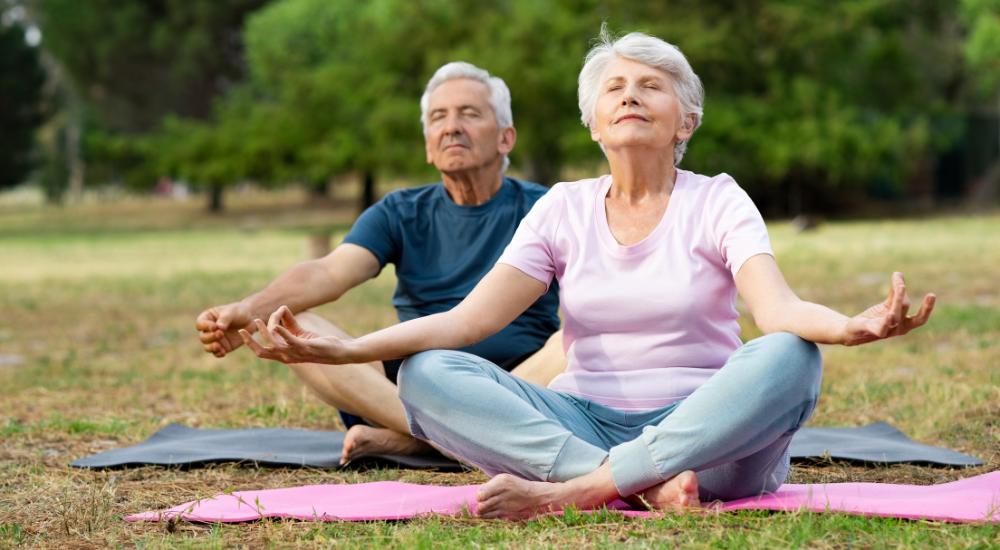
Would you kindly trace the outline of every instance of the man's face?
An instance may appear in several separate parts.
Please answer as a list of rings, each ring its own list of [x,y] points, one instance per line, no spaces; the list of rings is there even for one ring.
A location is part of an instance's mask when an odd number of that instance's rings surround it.
[[[489,89],[484,83],[468,79],[454,79],[441,84],[430,94],[425,140],[428,163],[432,164],[441,172],[457,172],[479,168],[501,162],[502,157],[512,149],[515,136],[513,128],[498,130],[495,113],[489,103]]]

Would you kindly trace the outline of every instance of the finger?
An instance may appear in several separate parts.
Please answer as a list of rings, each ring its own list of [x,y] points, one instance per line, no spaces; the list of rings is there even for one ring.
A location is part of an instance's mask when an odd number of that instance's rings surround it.
[[[277,325],[274,329],[275,334],[285,341],[288,344],[301,346],[307,343],[302,339],[296,336],[283,326]]]
[[[892,288],[891,295],[892,299],[890,304],[889,315],[889,328],[893,329],[898,326],[903,318],[902,311],[902,305],[905,298],[905,282],[900,272],[894,272],[892,276]]]
[[[232,321],[232,314],[233,308],[226,308],[222,313],[218,315],[218,319],[216,323],[217,327],[222,330],[228,330]]]
[[[266,351],[260,344],[256,342],[247,330],[242,329],[238,332],[243,339],[245,344],[259,357],[263,357]]]
[[[926,295],[923,300],[920,308],[914,316],[907,319],[909,329],[920,327],[926,323],[934,308],[936,303],[936,295],[931,293]]]
[[[262,333],[266,333],[272,347],[278,349],[287,347],[287,342],[268,325],[264,325],[262,321],[258,320],[261,324],[258,328]]]
[[[256,318],[253,323],[261,337],[263,341],[263,345],[269,347],[273,346],[273,336],[271,332],[266,325],[260,318]]]
[[[214,309],[209,309],[200,313],[196,319],[195,325],[197,330],[202,331],[211,331],[216,329],[216,317]]]
[[[269,317],[267,324],[268,328],[271,330],[280,323],[283,315],[282,308],[285,306],[282,306],[274,311]]]
[[[199,331],[199,340],[204,344],[208,344],[214,342],[218,340],[217,332],[213,331]]]
[[[283,306],[278,310],[282,312],[282,318],[281,323],[292,331],[297,333],[302,331],[302,330],[295,316],[287,306]]]

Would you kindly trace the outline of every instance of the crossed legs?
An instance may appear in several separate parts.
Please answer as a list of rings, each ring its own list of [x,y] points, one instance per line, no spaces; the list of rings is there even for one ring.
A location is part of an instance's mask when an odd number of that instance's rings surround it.
[[[785,332],[759,338],[742,346],[712,378],[679,404],[646,413],[625,413],[520,381],[481,359],[456,352],[428,352],[409,359],[400,371],[400,394],[414,435],[430,440],[497,477],[485,486],[480,496],[480,513],[519,516],[569,504],[591,507],[621,496],[639,495],[660,509],[695,503],[701,498],[732,499],[777,489],[787,473],[787,447],[793,433],[809,418],[818,397],[821,363],[817,346]]]
[[[351,426],[345,437],[341,463],[368,454],[380,453],[397,454],[417,454],[431,450],[427,444],[411,436],[397,388],[386,376],[384,367],[381,362],[343,365],[305,364],[290,365],[291,369],[320,400],[337,409],[365,419],[377,427],[361,425]],[[541,350],[523,362],[511,373],[544,385],[563,370],[564,360],[561,345],[561,333],[556,333]],[[349,334],[333,323],[314,313],[304,312],[296,316],[303,328],[317,334],[350,338]]]

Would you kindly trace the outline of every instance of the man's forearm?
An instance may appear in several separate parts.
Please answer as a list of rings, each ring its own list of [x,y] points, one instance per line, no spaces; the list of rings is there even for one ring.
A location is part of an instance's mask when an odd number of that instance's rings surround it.
[[[265,320],[281,305],[286,305],[294,312],[300,312],[338,299],[347,289],[344,284],[339,282],[317,261],[311,260],[296,264],[280,275],[260,291],[245,298],[243,302],[251,313],[251,318],[261,318]]]

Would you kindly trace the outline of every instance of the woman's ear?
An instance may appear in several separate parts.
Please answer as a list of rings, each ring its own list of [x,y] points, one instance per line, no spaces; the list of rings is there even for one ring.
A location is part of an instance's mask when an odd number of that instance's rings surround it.
[[[681,125],[677,132],[676,136],[678,141],[686,141],[690,139],[696,127],[697,118],[695,114],[692,113],[687,115],[682,118]]]

